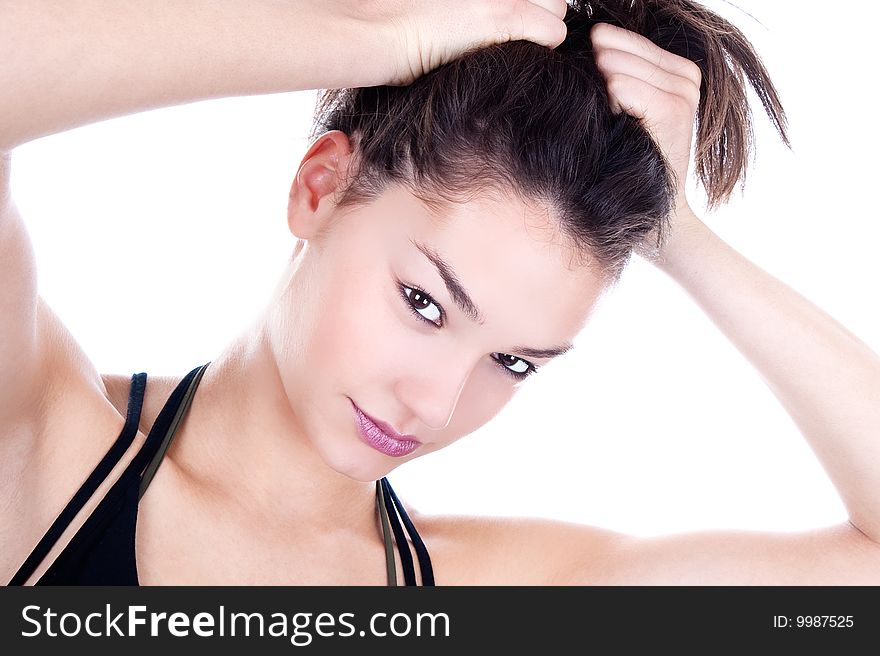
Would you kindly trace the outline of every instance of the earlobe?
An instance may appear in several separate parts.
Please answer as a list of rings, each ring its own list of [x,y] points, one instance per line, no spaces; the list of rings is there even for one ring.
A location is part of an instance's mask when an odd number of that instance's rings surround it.
[[[290,189],[288,203],[288,223],[290,231],[297,237],[303,239],[313,239],[315,235],[324,228],[333,211],[333,196],[341,181],[350,158],[351,148],[347,135],[341,131],[335,130],[324,134],[311,145],[304,156]]]

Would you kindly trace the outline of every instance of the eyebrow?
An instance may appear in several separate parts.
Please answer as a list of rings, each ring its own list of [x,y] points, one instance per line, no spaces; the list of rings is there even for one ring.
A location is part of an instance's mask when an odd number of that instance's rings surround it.
[[[411,243],[434,264],[450,295],[463,314],[471,320],[481,325],[485,323],[483,316],[458,278],[454,270],[436,250],[425,244],[410,239]]]
[[[433,248],[410,238],[410,242],[433,264],[444,283],[449,294],[462,313],[472,321],[483,325],[485,321],[482,314],[458,278],[452,266]],[[559,356],[573,348],[571,342],[560,346],[545,348],[536,348],[525,346],[517,346],[512,349],[514,353],[536,358],[547,358]]]
[[[516,346],[511,349],[513,353],[535,358],[549,358],[559,356],[572,349],[573,345],[569,343],[560,346],[543,349],[533,348],[525,346]]]

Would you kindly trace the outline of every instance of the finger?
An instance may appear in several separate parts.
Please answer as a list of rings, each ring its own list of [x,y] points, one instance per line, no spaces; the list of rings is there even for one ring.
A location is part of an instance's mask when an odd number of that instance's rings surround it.
[[[606,78],[616,73],[623,74],[642,80],[668,93],[678,95],[686,99],[694,106],[698,105],[700,97],[700,88],[691,79],[678,75],[660,67],[638,55],[625,51],[612,48],[603,48],[594,52],[594,56],[597,66]]]
[[[606,79],[613,111],[618,114],[621,110],[638,118],[645,119],[650,106],[655,110],[649,113],[660,116],[668,114],[668,110],[677,109],[682,100],[680,96],[666,92],[640,79],[621,73],[614,73]],[[660,105],[671,105],[669,108]]]
[[[698,65],[688,59],[675,54],[661,48],[642,35],[607,23],[598,23],[590,29],[590,38],[595,48],[613,48],[629,52],[639,56],[672,73],[689,79],[699,87],[702,73]]]
[[[568,8],[568,4],[567,0],[531,0],[531,4],[536,5],[552,13],[561,19],[565,17]]]
[[[511,11],[504,16],[504,24],[499,26],[502,33],[509,34],[510,40],[528,40],[554,49],[563,42],[567,35],[567,26],[562,18],[565,12],[560,13],[560,4],[567,5],[567,1],[549,0],[536,0],[532,2],[521,0],[512,6]]]

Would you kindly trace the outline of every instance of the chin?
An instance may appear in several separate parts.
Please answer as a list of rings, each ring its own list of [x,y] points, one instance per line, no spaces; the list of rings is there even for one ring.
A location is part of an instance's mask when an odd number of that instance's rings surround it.
[[[371,448],[360,439],[357,430],[352,420],[349,424],[336,422],[324,430],[319,430],[319,434],[324,435],[321,441],[313,441],[313,445],[326,466],[336,472],[354,481],[366,483],[376,481],[393,468],[389,468],[389,458]]]

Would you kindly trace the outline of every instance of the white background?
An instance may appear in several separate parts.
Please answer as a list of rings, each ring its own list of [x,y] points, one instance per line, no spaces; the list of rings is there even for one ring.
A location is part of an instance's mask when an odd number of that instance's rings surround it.
[[[424,512],[552,517],[643,535],[711,528],[798,530],[844,521],[847,512],[817,459],[759,375],[673,281],[637,257],[616,291],[601,305],[570,355],[547,368],[491,423],[453,446],[396,468],[388,477],[406,502]],[[286,191],[306,148],[315,92],[216,100],[120,118],[31,142],[15,151],[12,189],[29,227],[37,256],[40,291],[102,372],[180,375],[210,359],[250,321],[268,300],[294,242],[285,224]],[[825,2],[740,0],[737,7],[721,2],[705,3],[737,24],[755,45],[772,76],[788,114],[794,151],[784,148],[752,93],[758,151],[743,195],[712,215],[705,212],[701,192],[692,181],[691,202],[709,226],[747,257],[816,303],[876,350],[880,350],[880,314],[875,283],[880,277],[874,155],[879,151],[873,103],[877,8],[862,2],[855,21],[829,15]]]

